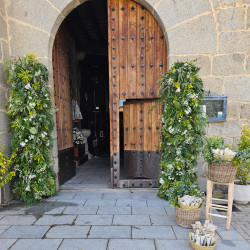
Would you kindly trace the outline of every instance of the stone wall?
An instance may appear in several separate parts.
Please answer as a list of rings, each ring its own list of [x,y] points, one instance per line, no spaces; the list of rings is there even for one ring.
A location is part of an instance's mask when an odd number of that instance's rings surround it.
[[[207,128],[207,135],[213,135],[224,136],[229,143],[235,148],[241,131],[242,124],[250,125],[250,4],[250,0],[136,0],[151,11],[158,21],[165,33],[168,44],[168,57],[169,67],[175,60],[197,59],[197,63],[201,68],[200,74],[204,82],[205,88],[220,95],[228,95],[228,112],[227,121],[223,123],[208,123]],[[42,62],[52,71],[52,65],[51,61],[53,41],[57,30],[60,24],[67,15],[71,11],[85,0],[31,0],[27,1],[21,0],[5,0],[6,13],[4,9],[4,1],[1,1],[0,28],[1,32],[0,37],[1,45],[0,58],[11,56],[19,56],[29,53],[37,53],[38,59]],[[6,137],[7,125],[3,98],[1,96],[0,111],[0,131],[4,132],[3,137]],[[5,97],[8,89],[0,72],[1,90]],[[57,148],[55,144],[53,151],[53,156],[57,161]],[[50,83],[51,91],[53,97],[53,83],[51,78]],[[54,169],[57,173],[57,165]],[[56,138],[56,131],[53,136]]]

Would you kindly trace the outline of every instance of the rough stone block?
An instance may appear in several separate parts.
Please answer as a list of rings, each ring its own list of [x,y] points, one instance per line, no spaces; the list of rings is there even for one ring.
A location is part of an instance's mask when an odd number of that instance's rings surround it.
[[[246,61],[246,69],[249,74],[250,72],[250,57],[248,57]]]
[[[0,28],[1,32],[0,33],[0,37],[7,40],[7,24],[5,19],[0,15]]]
[[[250,86],[250,77],[246,76],[236,76],[234,77],[228,77],[226,78],[225,87],[225,95],[229,97],[228,98],[229,100],[248,101],[250,100],[250,90],[249,92]]]
[[[128,239],[122,240],[116,239],[112,239],[109,241],[109,245],[108,250],[117,250],[115,249],[124,250],[132,249],[135,250],[150,250],[155,249],[154,242],[153,240],[142,240]]]
[[[3,234],[1,234],[0,238],[7,238],[11,239],[16,238],[42,238],[49,228],[48,226],[11,226],[10,228],[6,230]]]
[[[176,27],[176,28],[172,29],[167,32],[168,36],[169,48],[169,54],[185,54],[216,53],[217,36],[215,22],[212,14],[208,14],[195,19]]]
[[[223,83],[223,79],[218,77],[201,77],[201,78],[203,82],[204,90],[208,92],[210,90],[212,92],[217,94],[218,95],[222,95],[222,89]]]
[[[227,122],[219,123],[221,124],[215,123],[209,123],[208,136],[212,136],[229,137],[233,137],[240,136],[241,130],[241,124],[239,120],[228,120]]]
[[[36,220],[36,218],[34,216],[30,215],[14,215],[12,216],[6,216],[0,220],[0,225],[32,225]]]
[[[113,215],[79,215],[76,220],[75,223],[77,225],[111,225],[112,223]],[[120,214],[119,216],[121,216]]]
[[[51,3],[60,11],[61,11],[64,16],[66,16],[75,8],[79,5],[79,2],[84,2],[87,0],[79,0],[81,1],[75,0],[60,0],[60,2],[57,1],[59,0],[50,0]]]
[[[250,7],[248,7],[247,12],[247,22],[246,20],[247,29],[250,29]]]
[[[77,250],[81,249],[88,250],[98,249],[99,250],[106,250],[107,248],[107,246],[108,240],[104,239],[64,239],[61,245],[60,246],[60,250]]]
[[[221,3],[227,5],[234,4],[239,0],[221,0]]]
[[[171,64],[177,61],[177,60],[181,61],[192,60],[196,60],[195,64],[200,68],[200,70],[198,74],[201,76],[206,76],[211,74],[211,60],[209,56],[197,55],[193,56],[170,56],[169,59],[169,65],[173,65]]]
[[[229,55],[222,55],[214,56],[213,59],[213,70],[212,68],[213,75],[235,75],[244,74],[244,65],[245,55],[243,54],[233,54]]]
[[[191,1],[187,0],[178,1],[170,0],[168,1],[161,1],[155,8],[155,12],[159,15],[162,20],[164,24],[165,28],[169,28],[184,21],[196,16],[207,11],[211,9],[211,7],[209,3],[209,1],[199,0],[195,0]]]
[[[131,238],[131,227],[129,226],[93,226],[90,231],[88,239],[89,238],[101,238],[99,239],[106,238],[110,238],[108,239],[115,238],[117,239],[122,238]]]
[[[171,226],[132,226],[132,238],[135,239],[133,238],[154,239],[176,239],[176,238],[172,229]]]
[[[156,248],[158,250],[164,250],[168,249],[175,250],[184,250],[182,249],[188,250],[192,250],[192,246],[191,248],[189,241],[186,239],[184,240],[155,240]]]
[[[44,215],[36,221],[35,225],[61,225],[72,224],[76,217],[76,215]]]
[[[10,40],[10,45],[12,49],[12,56],[16,57],[25,55],[26,54],[31,54],[35,52],[38,57],[47,57],[49,53],[48,48],[48,44],[50,36],[48,34],[36,29],[16,22],[10,21],[9,22],[9,31],[11,35]]]
[[[213,6],[213,8],[217,8],[220,4],[219,0],[212,0]]]
[[[245,52],[250,53],[250,45],[249,47],[250,41],[250,31],[235,31],[233,32],[224,32],[220,33],[219,38],[219,52],[226,53],[234,53],[235,51],[240,52]]]
[[[250,4],[250,0],[243,0],[242,3]]]
[[[227,118],[230,118],[239,119],[241,114],[241,104],[238,102],[228,102],[227,107]]]
[[[57,250],[60,245],[62,241],[62,239],[20,239],[16,241],[16,242],[11,248],[11,249],[16,250],[21,250],[19,249],[26,250],[45,250],[43,249]]]
[[[135,214],[146,215],[162,215],[166,216],[166,212],[164,208],[165,207],[133,207],[132,210],[132,214],[133,214],[137,215]]]
[[[4,17],[6,13],[5,6],[5,1],[0,1],[0,15],[1,13]]]
[[[37,27],[50,33],[54,24],[57,19],[59,15],[59,12],[48,3],[48,1],[40,0],[32,0],[28,1],[16,0],[9,0],[8,3],[7,8],[6,8],[8,16],[29,24],[32,26]],[[42,14],[42,13],[46,13],[47,14]]]
[[[246,103],[245,103],[243,104],[242,104],[240,116],[241,119],[246,119],[246,120],[250,119],[250,104]]]
[[[219,10],[217,15],[218,27],[221,30],[227,30],[244,29],[245,23],[245,11],[243,7],[233,7],[235,8],[221,9]]]
[[[45,236],[48,238],[68,238],[72,239],[83,238],[87,238],[87,233],[89,232],[90,226],[56,226],[51,228],[50,229]]]
[[[149,215],[114,215],[113,224],[114,225],[151,225],[149,217]]]
[[[199,189],[203,192],[206,192],[207,186],[207,182],[208,178],[200,177],[198,179],[198,185]]]
[[[161,225],[170,225],[168,226],[176,225],[176,220],[175,216],[158,215],[150,215],[151,220],[152,224],[152,225],[156,226]]]

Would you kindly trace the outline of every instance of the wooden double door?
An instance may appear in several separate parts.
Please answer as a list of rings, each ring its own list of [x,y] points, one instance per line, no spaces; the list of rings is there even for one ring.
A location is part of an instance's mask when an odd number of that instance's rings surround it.
[[[108,0],[108,24],[109,56],[109,81],[110,103],[110,119],[111,157],[112,161],[111,166],[111,185],[115,187],[152,187],[157,185],[157,177],[159,173],[159,165],[158,150],[160,143],[159,133],[161,126],[159,118],[160,111],[160,107],[153,109],[149,114],[149,110],[159,97],[160,85],[157,81],[160,77],[161,73],[165,73],[167,69],[167,53],[165,37],[157,21],[145,7],[131,0]],[[124,132],[124,147],[125,167],[129,177],[135,177],[142,180],[133,180],[129,179],[123,180],[120,179],[120,134]],[[124,106],[123,116],[124,122],[124,131],[120,131],[119,102],[122,99],[126,99]]]

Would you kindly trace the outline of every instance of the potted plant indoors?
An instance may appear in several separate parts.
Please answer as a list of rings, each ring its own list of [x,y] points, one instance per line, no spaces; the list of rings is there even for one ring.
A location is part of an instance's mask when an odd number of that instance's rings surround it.
[[[181,180],[177,182],[166,191],[168,196],[169,202],[170,204],[175,206],[176,223],[180,226],[186,228],[191,228],[195,222],[200,220],[204,197],[204,193],[200,191],[197,185],[191,182],[189,176],[182,176]]]
[[[230,145],[225,145],[224,142],[224,138],[214,137],[207,137],[204,141],[203,155],[204,159],[208,164],[208,176],[209,180],[216,182],[224,183],[228,183],[233,182],[235,177],[238,166],[233,163],[233,160],[235,157],[236,152],[233,152]]]
[[[234,200],[236,203],[247,204],[250,200],[250,187],[249,183],[250,179],[250,127],[248,130],[246,126],[244,126],[242,130],[242,132],[239,143],[238,144],[238,151],[236,156],[234,160],[234,163],[238,165],[238,169],[236,173],[236,176],[237,180],[235,181],[234,190]]]

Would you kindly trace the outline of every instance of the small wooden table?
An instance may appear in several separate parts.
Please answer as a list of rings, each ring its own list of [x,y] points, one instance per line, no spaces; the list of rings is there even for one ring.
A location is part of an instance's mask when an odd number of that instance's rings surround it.
[[[226,228],[227,231],[230,230],[230,226],[232,215],[233,196],[234,194],[234,182],[228,183],[224,183],[214,182],[210,180],[207,180],[207,188],[206,207],[206,220],[211,219],[211,216],[213,216],[227,219]],[[212,197],[213,187],[214,184],[224,185],[228,185],[228,199],[222,199],[214,198]],[[227,215],[226,216],[224,215],[214,214],[210,211],[213,209],[216,209],[224,211],[227,211]],[[220,201],[227,202],[227,205],[223,205],[213,204],[213,200],[216,201]]]

